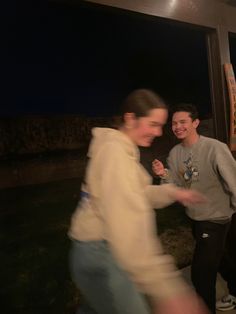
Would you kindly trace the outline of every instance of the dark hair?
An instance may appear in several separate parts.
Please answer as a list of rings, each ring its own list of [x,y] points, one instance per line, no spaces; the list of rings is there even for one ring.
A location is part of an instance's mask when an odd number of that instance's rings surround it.
[[[181,103],[179,104],[178,104],[171,109],[172,115],[177,112],[185,112],[189,113],[190,118],[191,116],[192,121],[197,120],[199,116],[198,111],[195,105],[188,103]]]
[[[148,115],[150,111],[150,110],[159,108],[166,109],[167,109],[167,105],[164,102],[161,97],[152,91],[147,89],[137,89],[130,93],[124,101],[121,108],[122,122],[125,113],[134,113],[137,118],[140,117],[144,117]]]

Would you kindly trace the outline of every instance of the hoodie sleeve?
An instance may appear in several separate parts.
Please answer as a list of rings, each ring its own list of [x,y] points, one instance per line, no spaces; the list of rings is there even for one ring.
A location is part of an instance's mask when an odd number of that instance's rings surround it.
[[[170,184],[169,185],[166,181],[166,184],[160,185],[149,185],[144,189],[147,198],[151,204],[152,208],[162,208],[167,206],[176,201],[174,196],[177,189],[176,185]]]
[[[147,193],[142,186],[136,167],[137,167],[136,161],[132,160],[122,148],[116,145],[107,145],[97,157],[97,161],[96,169],[100,164],[101,178],[99,184],[101,211],[102,218],[104,222],[107,240],[108,240],[112,251],[119,264],[129,275],[131,279],[142,292],[154,298],[165,298],[182,292],[189,288],[181,277],[174,264],[172,257],[164,254],[161,244],[156,234],[154,214],[147,196]],[[169,194],[168,188],[156,186],[156,194],[160,194],[160,198],[165,197],[171,202],[171,198]]]
[[[221,144],[216,146],[214,151],[215,163],[215,164],[217,171],[220,175],[224,182],[224,185],[227,190],[230,194],[231,198],[231,204],[232,208],[236,211],[236,161],[233,157],[227,145],[223,143],[219,143]]]

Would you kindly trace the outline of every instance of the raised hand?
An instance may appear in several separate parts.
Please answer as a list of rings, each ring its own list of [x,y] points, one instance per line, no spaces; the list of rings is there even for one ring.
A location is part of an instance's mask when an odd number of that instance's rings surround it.
[[[158,176],[164,176],[166,173],[166,169],[164,167],[163,163],[160,161],[156,159],[152,162],[152,168],[154,173]]]

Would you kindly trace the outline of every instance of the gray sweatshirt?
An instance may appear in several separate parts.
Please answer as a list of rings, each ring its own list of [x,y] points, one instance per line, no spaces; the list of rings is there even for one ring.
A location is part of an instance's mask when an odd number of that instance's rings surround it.
[[[236,209],[236,162],[233,157],[226,144],[214,139],[202,136],[199,139],[196,143],[189,147],[185,147],[181,143],[175,146],[170,152],[168,159],[168,166],[170,170],[169,182],[172,181],[178,185],[187,188],[191,188],[199,191],[207,197],[208,201],[206,204],[197,205],[187,208],[186,211],[187,215],[192,219],[200,221],[205,220],[218,221],[220,222],[231,218],[232,214]]]

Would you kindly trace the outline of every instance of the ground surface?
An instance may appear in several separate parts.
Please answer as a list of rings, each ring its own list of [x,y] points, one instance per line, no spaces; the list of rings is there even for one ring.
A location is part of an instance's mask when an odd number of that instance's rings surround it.
[[[57,182],[0,190],[0,221],[1,225],[0,242],[1,247],[0,254],[1,265],[0,272],[1,284],[0,291],[2,302],[1,314],[72,314],[79,300],[79,294],[71,280],[68,268],[68,255],[70,243],[67,233],[71,215],[78,201],[80,184],[80,179],[71,179]],[[157,211],[158,229],[167,251],[174,255],[180,267],[190,264],[193,243],[188,223],[181,207],[177,205]]]

